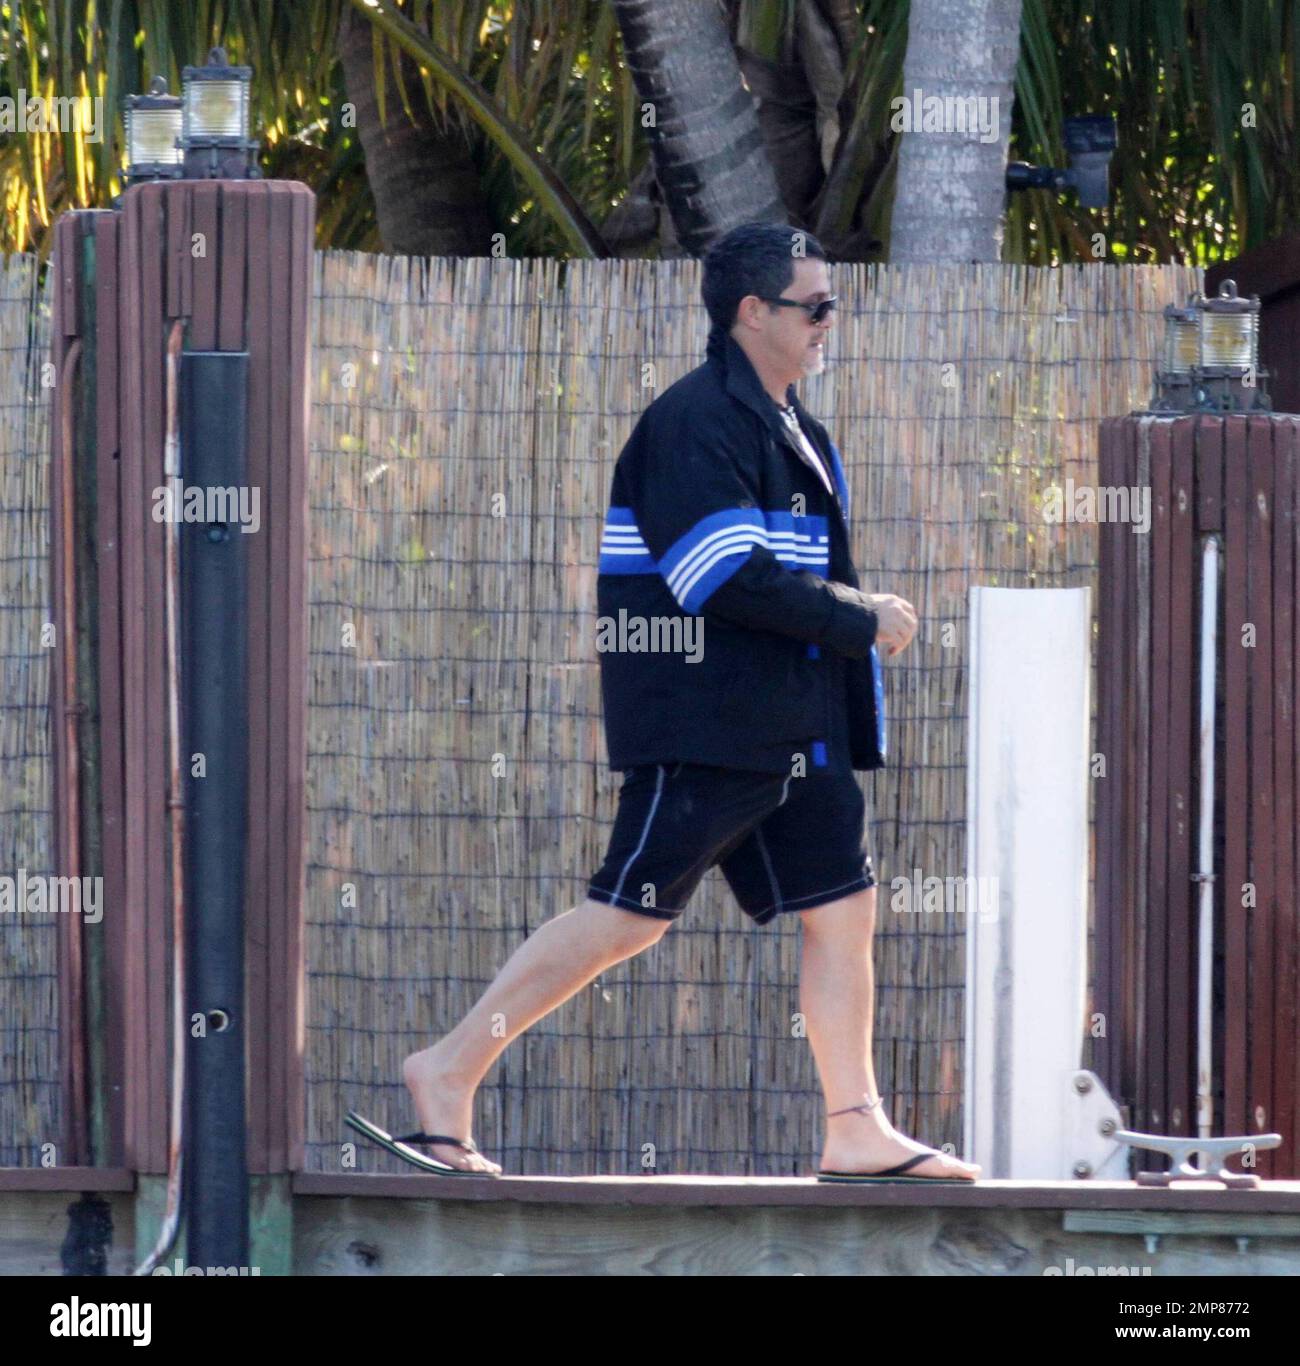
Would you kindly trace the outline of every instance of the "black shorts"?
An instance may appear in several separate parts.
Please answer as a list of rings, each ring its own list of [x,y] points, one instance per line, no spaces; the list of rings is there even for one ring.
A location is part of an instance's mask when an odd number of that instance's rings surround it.
[[[588,898],[660,919],[677,919],[708,869],[719,864],[743,911],[761,925],[783,912],[807,910],[876,884],[864,843],[865,799],[852,772],[784,776],[687,763],[643,764],[626,770],[605,863],[589,882]]]

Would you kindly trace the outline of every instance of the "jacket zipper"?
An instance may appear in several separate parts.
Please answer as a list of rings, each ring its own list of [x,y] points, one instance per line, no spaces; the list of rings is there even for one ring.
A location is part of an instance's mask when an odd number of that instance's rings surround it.
[[[813,739],[812,748],[813,767],[824,768],[829,765],[828,745],[831,737],[830,710],[829,660],[823,660],[819,647],[811,642],[807,644],[806,658],[817,662],[815,673],[821,693],[821,708],[823,719],[823,737]],[[803,465],[817,476],[817,472],[792,436],[785,431],[782,421],[779,425],[780,437]],[[825,459],[825,473],[832,486],[828,495],[832,514],[842,514],[834,487],[833,469],[829,461]],[[819,457],[824,459],[819,447],[808,437],[809,442],[817,448]],[[828,560],[830,555],[830,538],[828,534]],[[824,487],[818,474],[818,486]]]

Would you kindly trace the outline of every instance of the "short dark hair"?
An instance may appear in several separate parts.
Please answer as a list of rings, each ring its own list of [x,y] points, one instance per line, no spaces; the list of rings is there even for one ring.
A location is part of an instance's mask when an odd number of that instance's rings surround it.
[[[779,297],[794,278],[794,261],[800,257],[827,260],[826,253],[812,233],[779,223],[756,222],[739,226],[726,233],[709,247],[703,258],[702,295],[712,326],[729,332],[736,319],[739,301],[749,295]]]

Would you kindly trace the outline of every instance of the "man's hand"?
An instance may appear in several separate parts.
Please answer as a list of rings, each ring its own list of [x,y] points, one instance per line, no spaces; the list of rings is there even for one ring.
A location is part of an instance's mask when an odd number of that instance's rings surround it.
[[[913,606],[904,599],[892,594],[867,594],[866,598],[868,606],[877,613],[878,621],[876,639],[887,657],[899,654],[911,641],[917,629],[917,617]]]

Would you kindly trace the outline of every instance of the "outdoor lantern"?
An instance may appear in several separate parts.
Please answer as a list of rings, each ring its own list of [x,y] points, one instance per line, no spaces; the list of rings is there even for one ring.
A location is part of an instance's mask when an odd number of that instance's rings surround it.
[[[258,143],[249,139],[249,100],[252,70],[249,66],[228,66],[224,49],[218,47],[211,49],[206,66],[198,67],[185,66],[182,73],[182,123],[181,138],[185,179],[227,178],[232,179],[259,178],[255,159]]]
[[[1271,411],[1271,401],[1261,382],[1268,374],[1258,366],[1258,340],[1260,304],[1257,296],[1245,299],[1238,296],[1234,280],[1224,280],[1216,297],[1193,296],[1184,307],[1168,306],[1164,309],[1165,330],[1163,368],[1158,372],[1150,411],[1168,413]]]
[[[126,177],[128,184],[150,179],[179,178],[182,174],[182,153],[179,142],[182,122],[181,99],[167,93],[167,83],[162,76],[154,76],[147,95],[128,95],[124,102],[124,114],[128,163]]]

